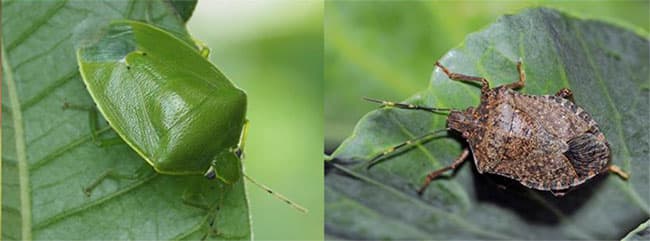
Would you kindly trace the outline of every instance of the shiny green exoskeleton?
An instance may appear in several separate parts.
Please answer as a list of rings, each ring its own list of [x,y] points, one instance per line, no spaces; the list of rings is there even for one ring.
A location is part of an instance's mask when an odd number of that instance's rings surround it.
[[[307,210],[242,173],[241,162],[247,123],[245,116],[247,101],[246,93],[238,88],[206,59],[208,49],[195,47],[195,41],[179,37],[162,29],[145,23],[127,20],[121,20],[83,34],[77,50],[77,57],[81,75],[91,96],[100,112],[121,138],[159,173],[173,175],[204,175],[211,179],[216,177],[226,183],[234,183],[243,176],[256,185],[302,212]],[[104,178],[100,178],[84,190],[88,193]]]
[[[237,181],[241,176],[239,143],[244,129],[247,100],[245,92],[238,88],[207,60],[202,52],[189,41],[180,39],[169,32],[145,23],[122,20],[110,24],[97,39],[78,48],[78,64],[84,81],[98,109],[121,138],[159,173],[174,175],[190,175],[206,173],[209,177],[217,177],[227,183]]]

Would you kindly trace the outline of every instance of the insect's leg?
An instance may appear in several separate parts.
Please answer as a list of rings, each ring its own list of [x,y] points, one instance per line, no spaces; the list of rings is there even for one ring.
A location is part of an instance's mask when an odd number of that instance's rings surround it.
[[[215,223],[216,218],[216,214],[213,214],[219,211],[219,209],[217,206],[216,211],[212,212],[210,219],[211,219],[209,223],[208,224],[206,233],[203,236],[201,240],[206,240],[208,236],[213,237],[219,236],[220,235],[219,231],[216,226]]]
[[[561,197],[565,195],[568,191],[569,190],[550,190],[551,193],[556,197]]]
[[[615,165],[611,165],[608,167],[608,171],[616,174],[625,180],[628,180],[629,178],[629,174],[624,171],[619,167]]]
[[[117,172],[113,169],[109,169],[104,172],[87,186],[82,189],[82,191],[87,195],[85,196],[90,196],[93,190],[104,180],[108,178],[117,179],[137,179],[143,176],[145,170],[142,170],[148,168],[148,165],[143,165],[133,174],[121,174]]]
[[[248,133],[248,128],[250,123],[248,119],[246,119],[243,125],[242,132],[240,138],[240,142],[236,150],[235,150],[237,155],[242,159],[244,158],[244,149]]]
[[[450,71],[445,67],[437,61],[435,65],[439,67],[450,79],[460,81],[466,81],[477,82],[481,84],[481,90],[483,94],[489,90],[489,84],[488,80],[482,77],[469,76],[467,75],[456,73]]]
[[[573,93],[570,89],[566,88],[562,88],[555,94],[556,96],[564,98],[569,100],[574,103]]]
[[[443,173],[449,170],[453,170],[466,160],[469,154],[469,149],[465,148],[458,158],[453,161],[451,165],[442,168],[432,172],[427,175],[425,180],[423,184],[419,190],[418,189],[418,194],[422,194],[432,181]]]
[[[109,129],[104,129],[100,128],[99,123],[99,117],[97,109],[91,106],[85,107],[87,106],[81,106],[70,104],[65,102],[63,106],[63,110],[68,109],[88,112],[88,118],[91,135],[91,139],[94,144],[101,147],[105,147],[124,143],[120,137],[106,138],[100,138],[99,135]]]
[[[198,47],[200,55],[205,58],[208,59],[210,54],[210,50],[208,46],[202,41],[198,39],[194,38],[192,38],[192,39],[197,47]]]
[[[417,105],[413,104],[401,103],[382,100],[365,97],[363,98],[367,101],[378,103],[383,107],[394,107],[402,109],[418,110],[422,110],[430,112],[436,112],[447,111],[454,110],[450,108],[438,108],[422,106]]]
[[[526,75],[524,70],[522,67],[522,61],[520,58],[516,65],[519,76],[519,80],[516,82],[511,83],[504,85],[508,88],[513,89],[517,89],[521,88],[525,86]]]
[[[440,130],[436,130],[406,141],[391,147],[378,154],[369,161],[367,165],[367,169],[369,169],[373,166],[381,161],[383,157],[385,157],[405,147],[420,143],[420,142],[424,141],[433,137],[438,133],[447,131],[447,129],[442,129]]]
[[[206,214],[205,218],[207,222],[203,224],[201,228],[205,231],[204,235],[203,235],[201,240],[205,240],[208,236],[213,237],[219,235],[217,228],[215,224],[220,208],[223,198],[220,198],[216,204],[211,204],[208,200],[199,186],[189,185],[184,191],[182,197],[182,203],[191,207],[197,208],[202,210]]]
[[[207,211],[210,209],[209,205],[205,202],[205,200],[202,196],[191,193],[189,193],[187,189],[183,194],[182,199],[183,204],[201,209],[205,211]]]

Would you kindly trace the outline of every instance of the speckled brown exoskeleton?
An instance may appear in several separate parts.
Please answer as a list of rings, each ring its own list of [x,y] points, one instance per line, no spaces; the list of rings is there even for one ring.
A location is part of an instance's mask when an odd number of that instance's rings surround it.
[[[369,168],[383,157],[399,149],[416,144],[431,138],[442,131],[452,130],[461,133],[468,143],[469,149],[465,148],[457,159],[450,165],[428,174],[418,193],[422,193],[433,180],[444,172],[454,169],[466,160],[471,150],[478,173],[491,173],[514,179],[529,188],[548,191],[559,197],[571,188],[581,184],[599,174],[611,171],[625,179],[629,176],[615,165],[610,165],[611,153],[609,145],[598,125],[584,109],[574,104],[572,93],[569,89],[563,88],[554,95],[532,95],[522,94],[514,90],[525,87],[526,76],[520,61],[516,64],[520,80],[490,89],[488,79],[451,72],[437,61],[436,65],[452,80],[479,83],[482,87],[479,107],[470,107],[464,110],[428,107],[405,103],[398,103],[367,98],[370,101],[380,103],[384,106],[415,110],[421,110],[433,112],[449,111],[446,129],[431,132],[387,149],[369,162]]]

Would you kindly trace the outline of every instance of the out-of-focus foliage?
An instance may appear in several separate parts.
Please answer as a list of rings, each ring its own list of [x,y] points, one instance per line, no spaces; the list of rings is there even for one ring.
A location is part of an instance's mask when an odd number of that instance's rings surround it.
[[[649,29],[648,8],[648,1],[575,1],[571,2],[553,1],[394,1],[376,2],[326,1],[325,6],[325,85],[325,151],[332,151],[344,138],[350,134],[357,120],[375,105],[360,100],[364,96],[393,100],[401,100],[426,87],[435,61],[450,49],[460,44],[467,34],[479,30],[495,20],[500,15],[519,12],[523,8],[537,6],[550,6],[562,9],[582,17],[603,19],[625,25],[632,25],[642,31]]]
[[[200,0],[187,26],[193,35],[212,49],[210,60],[230,79],[247,92],[249,100],[248,118],[250,125],[246,146],[244,164],[246,173],[309,209],[308,215],[300,213],[252,185],[246,186],[249,196],[254,238],[260,240],[285,240],[289,239],[318,240],[323,238],[323,195],[322,140],[323,135],[322,92],[322,3],[315,1],[272,1],[244,2]]]

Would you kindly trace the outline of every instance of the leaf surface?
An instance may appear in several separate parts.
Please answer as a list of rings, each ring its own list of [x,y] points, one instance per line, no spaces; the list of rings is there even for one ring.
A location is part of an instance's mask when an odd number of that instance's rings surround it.
[[[325,225],[326,235],[331,238],[364,239],[619,239],[649,217],[650,211],[648,142],[650,117],[647,108],[649,100],[649,76],[648,39],[628,30],[599,21],[579,19],[551,9],[539,8],[525,11],[517,15],[505,16],[482,31],[468,35],[463,43],[440,59],[453,72],[486,77],[494,87],[517,80],[516,61],[522,57],[528,81],[521,92],[536,95],[553,94],[563,87],[572,89],[577,104],[587,110],[598,123],[610,143],[613,154],[612,162],[632,174],[627,182],[614,175],[602,175],[559,199],[549,193],[530,190],[499,176],[478,174],[472,161],[464,162],[452,176],[436,179],[421,197],[415,193],[428,173],[450,164],[460,153],[465,142],[457,133],[449,132],[427,142],[391,156],[367,171],[363,163],[390,147],[430,131],[445,128],[446,115],[386,108],[371,111],[358,122],[354,131],[334,153],[326,179],[326,210]],[[440,70],[433,70],[430,86],[405,102],[428,106],[462,109],[478,105],[480,90],[477,86],[449,80]]]
[[[622,240],[625,241],[650,240],[650,220],[648,220],[640,225],[625,236]]]
[[[62,108],[66,104],[84,107],[93,107],[93,102],[86,90],[79,74],[75,56],[75,42],[84,39],[82,29],[94,20],[130,19],[148,22],[164,28],[191,43],[191,38],[185,29],[183,22],[189,18],[195,2],[145,1],[2,1],[2,25],[3,31],[2,62],[3,66],[2,97],[2,200],[2,240],[44,239],[120,240],[133,239],[163,240],[176,239],[200,239],[206,235],[211,239],[251,239],[251,230],[243,181],[229,185],[207,180],[201,176],[171,176],[158,174],[130,148],[124,142],[102,148],[92,142],[89,112]],[[116,137],[105,121],[100,119],[100,134],[103,139]],[[104,175],[108,178],[100,181],[88,196],[82,191]]]

